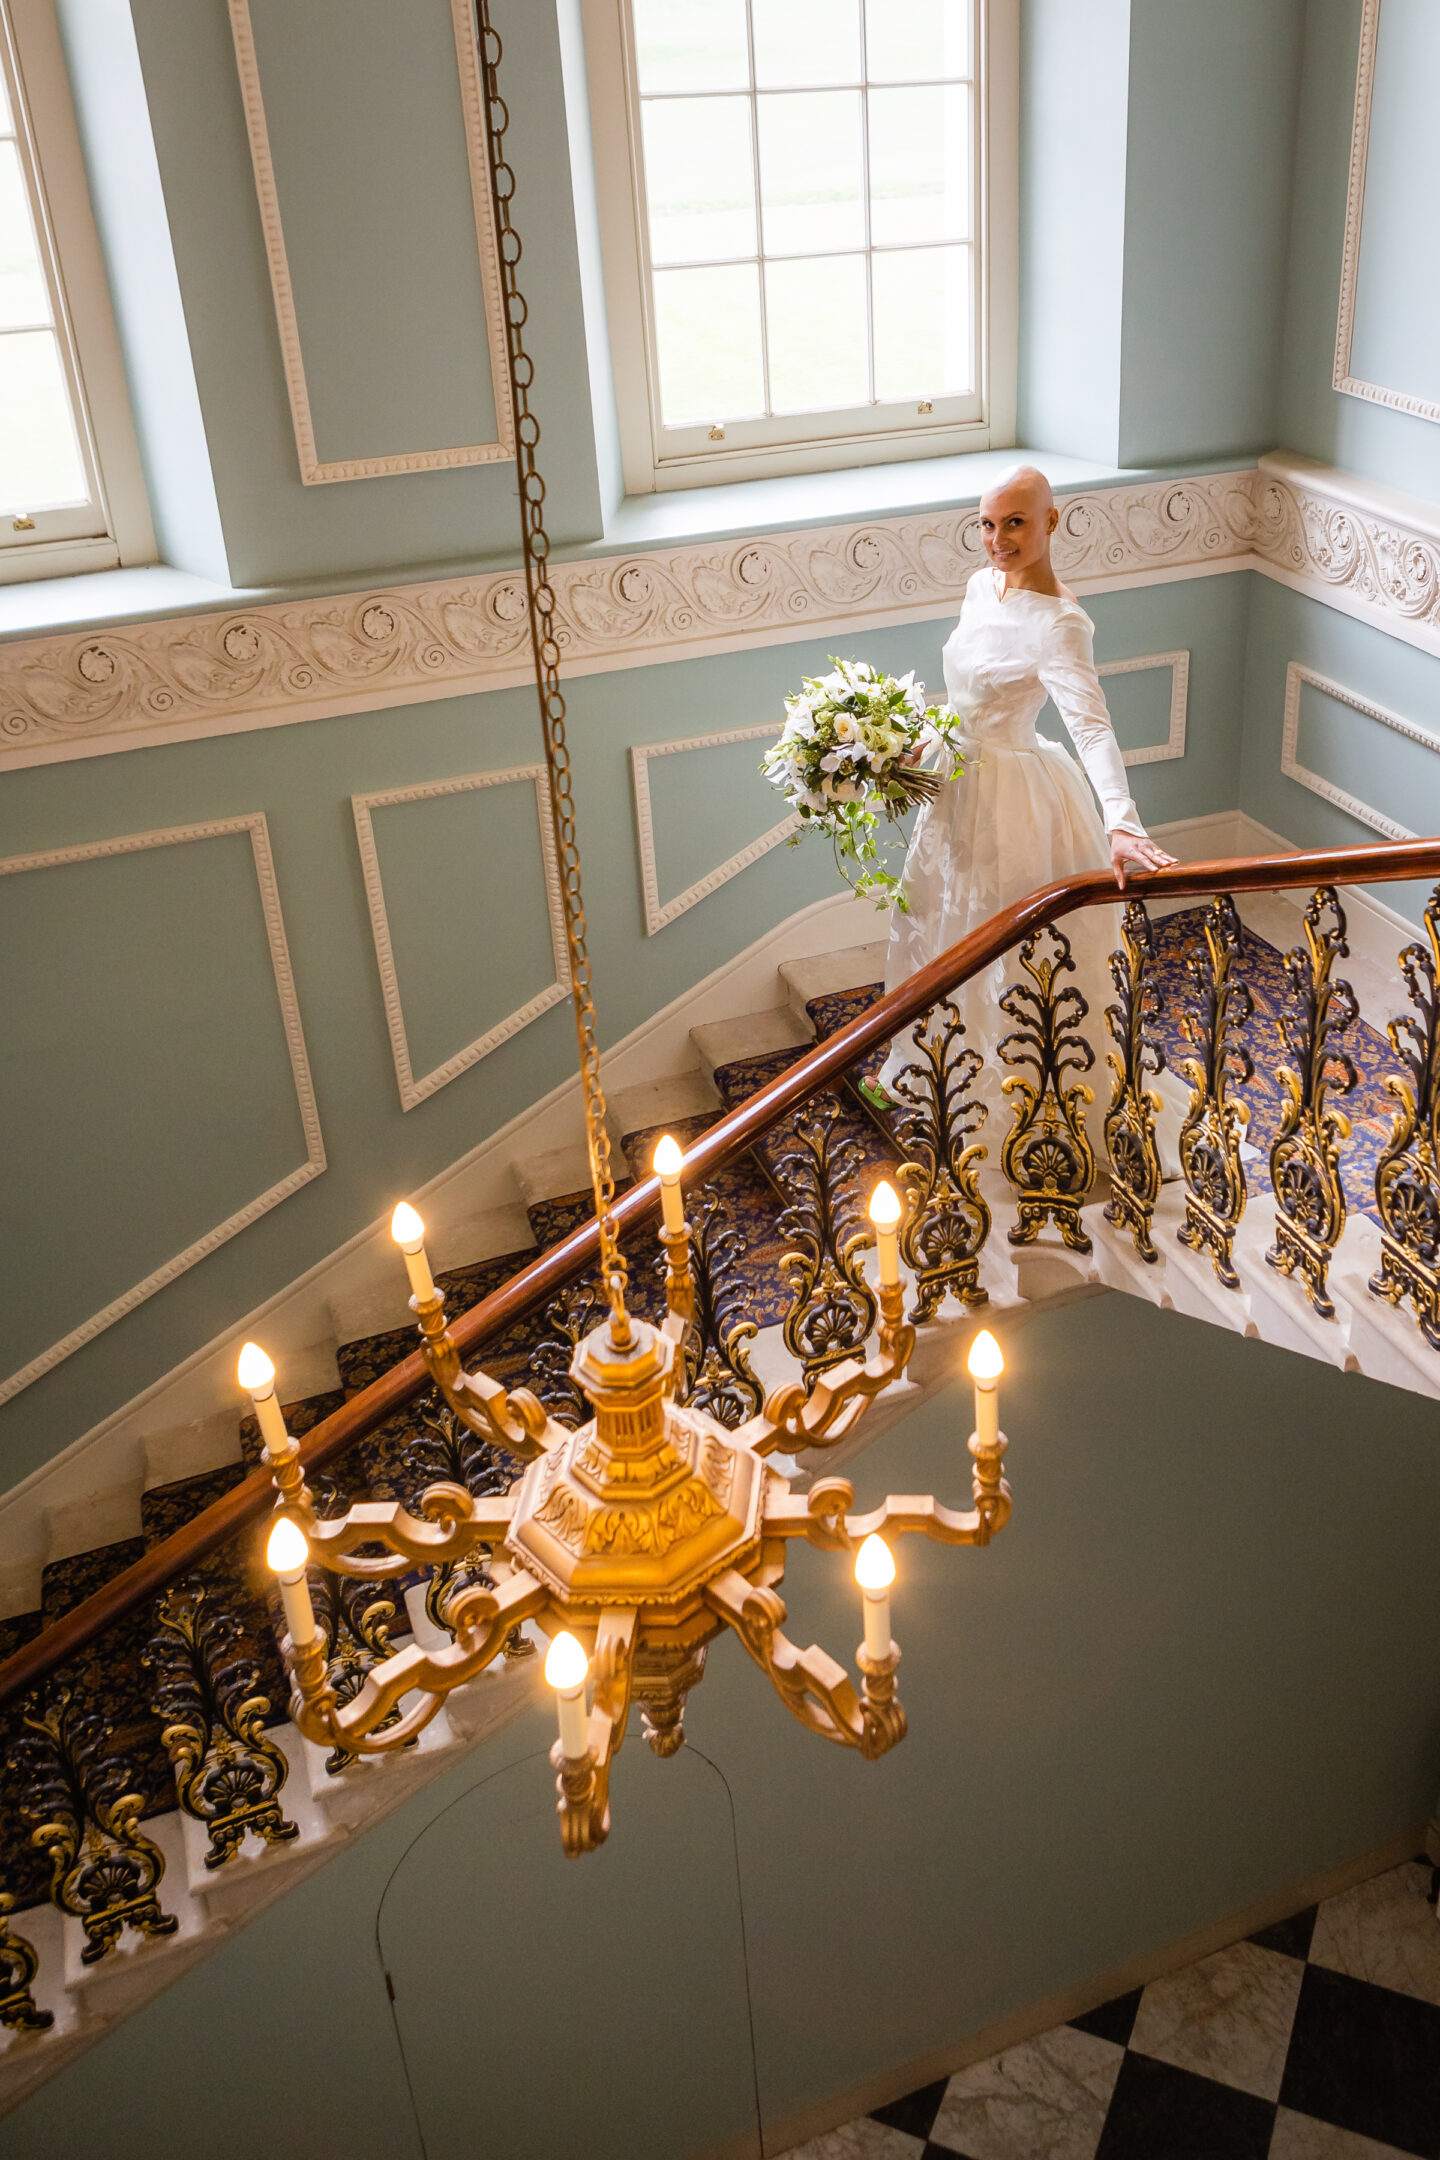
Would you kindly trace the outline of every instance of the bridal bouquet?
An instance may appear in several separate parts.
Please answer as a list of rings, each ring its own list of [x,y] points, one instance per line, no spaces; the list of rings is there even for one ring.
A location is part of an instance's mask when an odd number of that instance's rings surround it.
[[[915,682],[913,670],[902,679],[881,675],[865,663],[832,659],[832,673],[804,681],[801,691],[785,700],[786,719],[782,735],[765,754],[761,769],[797,812],[802,824],[789,845],[816,831],[830,838],[841,874],[857,894],[869,894],[881,908],[893,903],[908,913],[899,878],[887,868],[882,848],[896,843],[900,819],[914,807],[933,800],[942,786],[961,772],[964,761],[952,738],[953,716],[925,703],[924,685]],[[904,761],[928,736],[944,745],[949,768],[939,773],[922,771]],[[897,832],[884,834],[881,820]]]

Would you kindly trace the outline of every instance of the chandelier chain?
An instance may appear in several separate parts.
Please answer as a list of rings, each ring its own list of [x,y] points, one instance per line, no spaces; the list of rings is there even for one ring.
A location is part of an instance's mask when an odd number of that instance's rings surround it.
[[[579,1050],[590,1174],[600,1234],[600,1273],[618,1318],[623,1315],[625,1264],[619,1251],[613,1209],[615,1190],[597,1038],[563,693],[560,686],[555,594],[549,578],[550,541],[544,522],[545,484],[536,459],[541,430],[528,401],[535,370],[523,339],[529,311],[516,275],[523,248],[511,218],[515,175],[504,153],[509,111],[497,85],[502,42],[490,19],[488,0],[476,0],[478,45],[486,105],[489,169],[504,308],[508,365],[514,418],[528,617],[542,716],[551,813],[560,877],[573,1006]]]

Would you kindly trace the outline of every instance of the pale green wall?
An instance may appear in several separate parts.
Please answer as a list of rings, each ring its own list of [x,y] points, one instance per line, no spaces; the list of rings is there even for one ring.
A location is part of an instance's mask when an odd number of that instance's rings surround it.
[[[523,1110],[574,1070],[573,1022],[565,1005],[552,1009],[407,1115],[399,1108],[349,797],[535,762],[540,754],[532,690],[516,689],[26,770],[7,778],[0,846],[8,855],[265,811],[330,1168],[0,1409],[0,1484],[13,1483]],[[289,1073],[275,1045],[245,1047],[235,986],[263,990],[268,960],[257,929],[234,918],[216,942],[212,842],[124,860],[135,921],[121,950],[92,864],[12,878],[11,911],[33,908],[40,878],[53,949],[95,942],[114,962],[83,1010],[54,968],[26,979],[25,1016],[0,1047],[13,1115],[42,1074],[10,1205],[12,1251],[32,1235],[56,1243],[56,1265],[36,1271],[37,1296],[12,1299],[0,1324],[11,1372],[220,1219],[201,1208],[194,1158],[224,1142],[231,1209],[301,1161]],[[835,649],[939,683],[947,620],[580,678],[567,685],[588,914],[603,1041],[614,1042],[801,907],[841,889],[824,845],[775,849],[652,939],[645,936],[628,748],[762,722]],[[550,979],[533,798],[518,786],[376,810],[375,827],[417,1077],[534,995]],[[1093,599],[1101,659],[1192,649],[1190,740],[1185,760],[1135,769],[1141,812],[1156,820],[1231,807],[1235,798],[1245,631],[1240,580],[1212,579]],[[757,774],[762,744],[654,761],[663,902],[777,822],[782,807]],[[1165,738],[1171,677],[1159,670],[1120,680],[1116,711],[1127,741]],[[173,1125],[147,1142],[149,1087],[103,1015],[105,987],[135,993],[119,1010],[176,1099]],[[125,1178],[91,1177],[74,1130],[125,1161]],[[83,1275],[63,1259],[79,1243],[87,1253]]]
[[[1051,1314],[1012,1336],[1003,1405],[1016,1516],[984,1554],[903,1541],[894,1609],[910,1738],[878,1766],[828,1747],[793,1723],[733,1641],[718,1647],[690,1710],[690,1731],[733,1794],[760,2111],[772,2124],[1035,2002],[1370,1850],[1425,1818],[1440,1774],[1440,1582],[1433,1564],[1440,1470],[1430,1403],[1120,1296]],[[420,2152],[374,1943],[378,1904],[406,1854],[382,1929],[432,2160],[687,2159],[752,2122],[729,1808],[703,1763],[653,1764],[635,1738],[616,1766],[610,1846],[573,1864],[555,1852],[547,1717],[538,1711],[331,1863],[5,2121],[6,2160],[145,2160],[177,2139],[208,2160],[341,2160],[361,2147],[405,2160]],[[890,1490],[964,1493],[968,1402],[941,1396],[855,1464],[861,1505]],[[835,1557],[792,1550],[786,1588],[794,1637],[851,1659],[859,1631],[856,1592]]]
[[[1172,0],[1133,0],[1130,48],[1119,464],[1140,467],[1164,458],[1216,456],[1267,446],[1274,438],[1303,0],[1206,0],[1203,6],[1175,6]]]
[[[1362,0],[1308,0],[1295,182],[1287,328],[1278,438],[1286,445],[1352,472],[1433,501],[1440,501],[1440,425],[1334,391],[1332,384]],[[1397,246],[1387,272],[1395,290],[1409,296],[1421,291],[1413,306],[1423,312],[1434,302],[1422,289],[1434,279],[1424,250],[1429,244],[1425,173],[1412,165],[1405,209],[1405,246]],[[1404,10],[1406,26],[1426,40],[1416,68],[1433,65],[1434,10]],[[1415,146],[1415,156],[1429,156],[1431,144]]]
[[[1102,0],[1078,9],[1066,0],[1028,0],[1022,10],[1020,442],[1135,467],[1246,452],[1274,442],[1303,0],[1207,0],[1203,8],[1164,0]]]
[[[128,0],[57,0],[56,10],[79,117],[91,196],[106,261],[159,556],[166,563],[223,584],[231,579],[161,182]]]
[[[1251,611],[1241,798],[1247,811],[1300,846],[1368,845],[1381,836],[1368,825],[1281,773],[1281,750],[1287,668],[1293,661],[1431,732],[1440,735],[1440,660],[1284,588],[1256,578]],[[1440,834],[1440,755],[1307,685],[1302,691],[1298,763],[1421,836]],[[1373,888],[1378,898],[1417,921],[1431,888],[1411,883]],[[1397,980],[1397,1007],[1404,997]]]
[[[1020,328],[1018,439],[1023,443],[1119,463],[1126,156],[1131,0],[1100,0],[1081,10],[1066,0],[1031,0],[1021,9]]]
[[[451,568],[516,554],[519,526],[513,468],[503,464],[305,487],[300,480],[229,20],[224,0],[131,0],[139,57],[231,579],[241,587],[352,579],[442,564]],[[577,256],[565,95],[555,10],[518,0],[496,0],[493,17],[505,43],[505,83],[512,119],[506,149],[515,170],[537,406],[544,415],[549,524],[556,542],[594,538],[602,523]],[[467,196],[408,230],[377,233],[369,287],[374,335],[396,385],[405,378],[407,327],[403,277],[421,267],[436,288],[474,283],[475,243]],[[102,139],[117,128],[112,106],[134,87],[83,67],[76,71],[77,100],[95,171],[117,172]],[[122,239],[108,249],[134,374],[151,364],[142,294],[126,299],[135,271]],[[308,159],[314,160],[314,196],[303,196],[296,220],[317,207],[330,181],[319,131],[308,141],[281,107],[289,179],[296,194]],[[489,380],[486,351],[460,341],[449,362],[458,376]],[[97,0],[64,0],[72,46],[86,43]],[[166,499],[182,485],[147,435],[152,485]],[[331,339],[354,333],[353,297],[339,292],[327,320]],[[434,114],[437,132],[454,129],[449,89]],[[311,280],[311,310],[325,310],[325,294]],[[411,123],[422,139],[428,122],[422,109]],[[132,135],[147,117],[126,111]]]

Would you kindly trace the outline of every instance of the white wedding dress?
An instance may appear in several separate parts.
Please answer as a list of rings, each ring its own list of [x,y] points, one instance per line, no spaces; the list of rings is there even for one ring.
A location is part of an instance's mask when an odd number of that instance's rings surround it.
[[[1092,623],[1072,596],[1002,590],[995,572],[985,566],[969,581],[959,622],[943,650],[945,684],[966,769],[919,812],[905,864],[904,888],[910,911],[893,910],[884,986],[891,990],[1000,910],[1054,879],[1109,866],[1108,834],[1120,829],[1144,836],[1095,666]],[[1094,1054],[1092,1136],[1102,1150],[1099,1111],[1110,1100],[1103,1059],[1110,1040],[1102,1015],[1115,996],[1107,958],[1119,944],[1119,907],[1094,907],[1068,915],[1060,925],[1071,944],[1077,972],[1062,979],[1079,987],[1090,1008],[1084,1028]],[[995,1052],[1016,1023],[1000,1010],[999,998],[1020,975],[1014,950],[956,993],[969,1044],[985,1061],[978,1093],[990,1106],[989,1133],[996,1137],[1009,1123],[995,1121],[1005,1069]],[[1078,766],[1060,744],[1037,735],[1035,723],[1049,695],[1079,752]],[[916,1056],[910,1033],[895,1039],[879,1079],[883,1088]]]

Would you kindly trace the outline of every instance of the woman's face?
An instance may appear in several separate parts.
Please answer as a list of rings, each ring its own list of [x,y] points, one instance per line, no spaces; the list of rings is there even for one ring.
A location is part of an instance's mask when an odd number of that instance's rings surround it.
[[[981,500],[980,513],[982,539],[990,562],[1003,573],[1014,575],[1047,559],[1050,536],[1059,520],[1053,504],[1042,511],[1030,488],[1003,488]]]

